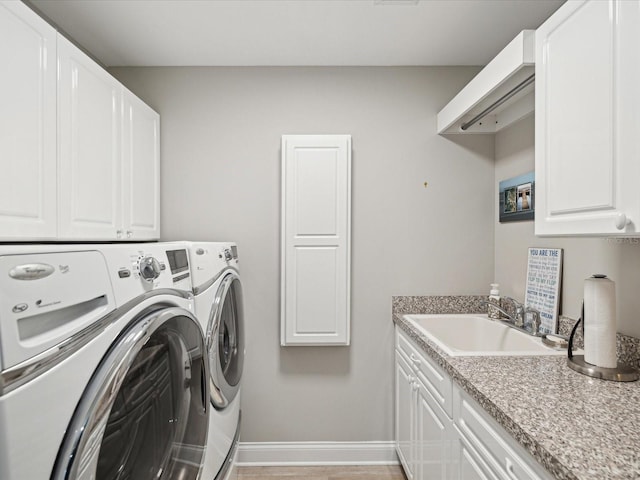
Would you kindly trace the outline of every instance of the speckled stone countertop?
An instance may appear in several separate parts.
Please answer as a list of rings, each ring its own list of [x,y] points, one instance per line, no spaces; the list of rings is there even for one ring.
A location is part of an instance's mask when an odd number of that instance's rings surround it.
[[[435,361],[504,428],[555,478],[563,480],[575,480],[640,479],[640,382],[620,383],[590,378],[569,369],[564,356],[508,357],[450,357],[431,342],[402,317],[408,313],[479,313],[486,309],[481,303],[486,297],[475,296],[471,297],[393,297],[393,321],[404,331]]]

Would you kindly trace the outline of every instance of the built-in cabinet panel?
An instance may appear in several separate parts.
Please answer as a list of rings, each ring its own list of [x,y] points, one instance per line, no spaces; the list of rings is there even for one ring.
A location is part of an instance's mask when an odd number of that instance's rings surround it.
[[[536,31],[536,235],[640,235],[640,194],[637,189],[637,180],[640,176],[640,138],[637,134],[640,124],[640,97],[637,91],[640,74],[637,60],[640,50],[640,3],[614,0],[568,1]]]
[[[282,310],[281,345],[349,345],[350,299],[350,210],[351,140],[349,135],[285,135],[282,139]]]
[[[0,59],[2,66],[0,77],[0,88],[2,99],[0,110],[0,240],[20,240],[26,237],[45,240],[56,238],[56,31],[21,2],[0,3]]]
[[[59,80],[58,84],[59,150],[59,182],[60,188],[59,237],[66,239],[94,239],[117,240],[122,223],[121,196],[121,164],[120,137],[122,88],[109,74],[86,55],[64,38],[60,37],[58,43]]]

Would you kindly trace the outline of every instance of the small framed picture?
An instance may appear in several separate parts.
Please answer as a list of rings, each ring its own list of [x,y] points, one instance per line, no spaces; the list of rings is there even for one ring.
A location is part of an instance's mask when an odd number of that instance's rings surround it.
[[[534,189],[535,185],[534,172],[530,172],[510,179],[504,180],[499,183],[499,220],[501,223],[515,221],[534,220],[534,207],[535,201]]]

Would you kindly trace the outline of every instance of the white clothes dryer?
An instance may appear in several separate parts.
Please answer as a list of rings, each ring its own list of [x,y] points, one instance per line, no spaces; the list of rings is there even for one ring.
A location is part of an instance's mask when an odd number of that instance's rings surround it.
[[[153,480],[198,480],[202,468],[210,407],[207,388],[208,373],[203,330],[194,315],[187,250],[176,245],[151,244],[101,245],[0,245],[0,477],[4,480]]]
[[[245,342],[242,288],[239,274],[237,245],[233,243],[207,242],[185,242],[188,249],[191,268],[195,307],[195,314],[204,330],[210,372],[209,385],[211,412],[209,420],[209,436],[203,468],[202,480],[226,480],[236,477],[235,460],[237,449],[241,414],[240,409],[240,395],[245,349]]]

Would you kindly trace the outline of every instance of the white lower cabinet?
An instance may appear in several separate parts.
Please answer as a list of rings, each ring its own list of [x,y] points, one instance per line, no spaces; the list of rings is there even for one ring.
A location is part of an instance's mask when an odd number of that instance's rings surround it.
[[[398,454],[408,480],[436,480],[453,478],[452,447],[454,435],[453,423],[445,407],[451,407],[451,381],[440,368],[421,354],[401,332],[396,337],[396,396],[395,425]],[[440,402],[446,398],[444,409]]]
[[[456,480],[499,480],[490,470],[479,456],[477,452],[471,447],[468,444],[462,436],[458,435],[455,447],[455,456],[458,468]]]
[[[467,480],[467,478],[525,480],[545,480],[554,478],[527,452],[481,407],[467,394],[456,386],[454,390],[454,419],[458,445],[456,462],[459,467],[459,480]]]
[[[416,459],[417,463],[416,474],[416,479],[431,480],[438,480],[446,478],[452,478],[453,465],[452,460],[452,450],[453,426],[451,420],[437,404],[433,397],[429,392],[419,373],[415,386],[417,406],[415,423],[416,431]]]
[[[425,356],[403,331],[396,327],[395,435],[397,453],[408,480],[549,480],[553,477],[472,399],[456,385],[441,367]],[[425,371],[442,380],[434,383],[425,375]]]
[[[414,473],[416,468],[415,461],[415,448],[414,444],[415,430],[415,422],[414,420],[416,407],[415,396],[413,386],[414,386],[415,378],[411,369],[400,353],[396,351],[395,405],[395,430],[396,448],[398,456],[406,474],[407,480],[411,480],[415,477]]]

